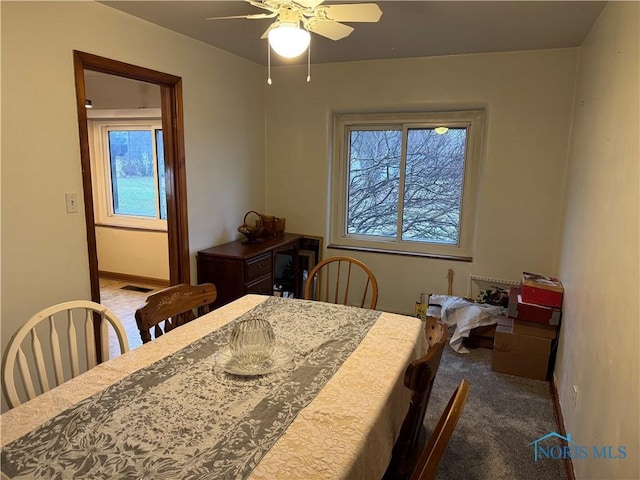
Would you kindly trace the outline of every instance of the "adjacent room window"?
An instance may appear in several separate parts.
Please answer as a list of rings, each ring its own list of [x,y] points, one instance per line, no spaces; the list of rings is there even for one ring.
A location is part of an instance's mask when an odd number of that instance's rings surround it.
[[[96,224],[166,230],[166,196],[162,130],[161,120],[106,119],[90,121],[93,132],[92,139],[92,164],[95,171],[94,186],[97,192]]]
[[[477,111],[414,114],[334,115],[334,155],[332,169],[332,203],[331,244],[335,247],[384,250],[392,252],[450,257],[471,260],[472,254],[477,175],[480,160],[483,128],[483,111]]]

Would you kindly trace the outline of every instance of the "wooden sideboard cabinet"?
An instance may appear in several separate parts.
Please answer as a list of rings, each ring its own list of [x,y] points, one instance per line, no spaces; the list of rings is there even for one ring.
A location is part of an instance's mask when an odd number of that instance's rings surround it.
[[[302,278],[298,273],[299,251],[301,236],[297,234],[285,233],[284,236],[267,239],[260,243],[249,244],[242,240],[238,240],[197,252],[197,265],[198,283],[212,283],[216,285],[218,295],[213,307],[220,307],[246,294],[260,294],[271,295],[276,281],[275,276],[276,260],[279,254],[290,254],[294,279]],[[300,281],[294,281],[292,286],[294,295],[297,299],[301,296],[302,290]]]

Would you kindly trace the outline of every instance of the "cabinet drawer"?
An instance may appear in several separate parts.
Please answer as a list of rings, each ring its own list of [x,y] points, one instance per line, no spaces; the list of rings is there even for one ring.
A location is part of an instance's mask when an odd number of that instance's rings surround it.
[[[273,293],[272,290],[271,275],[267,275],[251,283],[246,283],[245,290],[247,294],[255,294],[270,295]]]
[[[247,261],[245,265],[245,281],[248,283],[255,279],[271,272],[271,253],[267,253]]]

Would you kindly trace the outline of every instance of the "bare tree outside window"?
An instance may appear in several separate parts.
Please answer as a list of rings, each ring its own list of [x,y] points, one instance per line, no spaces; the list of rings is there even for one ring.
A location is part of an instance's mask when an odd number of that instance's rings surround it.
[[[408,241],[454,244],[458,244],[466,136],[466,128],[453,128],[442,134],[436,133],[433,128],[411,128],[405,133],[401,130],[350,130],[347,234],[378,236],[396,238],[400,212],[402,213],[401,239]],[[407,135],[405,161],[401,162],[403,135]],[[400,184],[404,183],[404,196],[400,202]]]
[[[468,261],[472,260],[478,175],[482,149],[484,126],[484,111],[480,110],[412,113],[334,114],[334,155],[332,164],[331,227],[331,246],[350,249],[359,249],[452,258]]]
[[[349,234],[395,237],[397,229],[398,213],[398,197],[400,177],[400,166],[402,131],[390,130],[351,131],[349,164],[348,211],[347,230]]]
[[[460,222],[466,139],[466,129],[456,128],[439,135],[432,129],[408,129],[403,212],[402,240],[417,241],[434,243],[457,244],[459,240]]]

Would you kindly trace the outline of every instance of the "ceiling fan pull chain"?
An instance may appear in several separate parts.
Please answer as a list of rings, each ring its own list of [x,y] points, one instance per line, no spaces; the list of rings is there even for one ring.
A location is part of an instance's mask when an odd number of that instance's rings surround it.
[[[267,82],[270,86],[272,84],[271,73],[271,54],[270,56],[271,48],[268,41],[267,43],[268,55],[268,77]]]
[[[310,52],[311,42],[310,42],[307,49],[308,53],[308,58],[307,65],[308,69],[307,80],[306,78],[307,83],[309,83],[311,78],[310,73]]]

